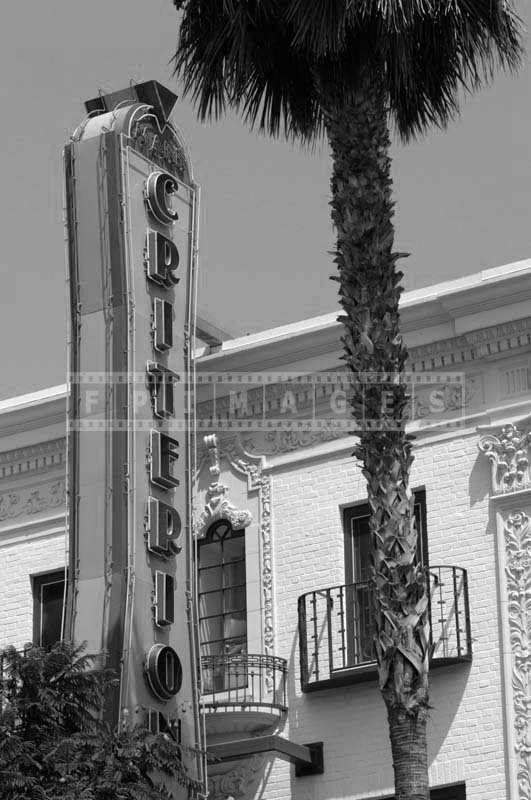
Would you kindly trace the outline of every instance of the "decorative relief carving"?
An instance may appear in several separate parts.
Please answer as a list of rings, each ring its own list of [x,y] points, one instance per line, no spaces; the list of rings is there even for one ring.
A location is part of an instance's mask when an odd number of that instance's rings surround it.
[[[441,367],[448,367],[455,363],[474,360],[501,352],[504,352],[531,344],[531,317],[513,321],[467,333],[454,338],[409,348],[409,365],[415,365],[415,369],[435,369]]]
[[[242,446],[238,439],[232,438],[226,442],[224,450],[229,456],[232,465],[238,470],[247,476],[249,490],[259,490],[260,517],[261,569],[261,583],[263,606],[263,652],[268,655],[274,655],[273,581],[272,556],[271,494],[271,477],[262,473],[261,461],[254,462],[241,456]],[[274,692],[273,672],[269,667],[266,671],[266,687],[269,692]]]
[[[129,141],[132,147],[157,164],[186,183],[190,184],[190,176],[186,157],[183,146],[179,141],[177,134],[170,124],[166,124],[161,131],[156,118],[152,114],[141,117],[134,125]]]
[[[51,508],[65,507],[65,480],[59,480],[44,486],[13,491],[0,495],[0,522],[20,517],[34,515]]]
[[[66,448],[66,440],[65,437],[0,453],[0,479],[44,472],[55,466],[59,466],[64,463]]]
[[[490,432],[482,436],[479,443],[479,449],[484,453],[491,463],[492,492],[497,494],[510,492],[525,488],[530,484],[529,464],[531,445],[531,432],[524,432],[515,425],[511,423],[502,427],[498,434]],[[529,420],[524,420],[524,427]]]
[[[261,501],[260,524],[262,559],[262,582],[263,604],[263,617],[264,627],[263,631],[264,653],[268,655],[274,655],[273,590],[272,547],[271,512],[271,480],[269,475],[262,477],[261,492],[260,497]],[[266,685],[269,692],[274,689],[272,673],[266,675]]]
[[[415,389],[409,405],[410,411],[410,417],[412,421],[433,419],[437,422],[448,415],[450,416],[456,412],[462,412],[473,407],[478,407],[484,402],[483,387],[481,376],[467,376],[464,384],[453,382],[438,385],[434,384]],[[432,395],[435,387],[437,394],[437,402],[442,404],[434,409],[432,405]]]
[[[250,796],[253,784],[257,779],[265,763],[266,757],[262,755],[255,755],[250,758],[243,760],[235,767],[226,773],[209,775],[209,800],[226,800],[231,797],[237,800],[246,796]]]
[[[506,578],[508,597],[508,616],[510,639],[513,660],[512,677],[515,746],[517,761],[518,800],[531,800],[531,663],[530,659],[531,643],[531,529],[529,517],[523,512],[510,513],[505,523]]]
[[[308,430],[288,430],[270,431],[263,434],[258,434],[254,437],[248,437],[241,441],[243,449],[251,454],[272,455],[289,452],[348,436],[348,431],[342,428],[324,428],[318,431]]]
[[[271,480],[269,475],[263,475],[261,459],[254,460],[252,454],[246,455],[238,438],[231,436],[223,440],[222,445],[223,453],[228,459],[232,467],[246,477],[249,491],[259,491],[259,516],[261,552],[261,587],[263,603],[263,653],[270,655],[274,654],[273,580],[272,555],[271,494]],[[211,463],[209,469],[216,486],[220,472],[219,451],[216,435],[203,437]],[[274,690],[272,670],[266,674],[266,686],[269,692]]]
[[[212,480],[206,492],[206,503],[203,510],[197,520],[195,534],[196,538],[203,538],[212,524],[221,519],[227,519],[235,530],[240,530],[249,526],[252,521],[252,517],[249,511],[237,509],[227,498],[228,488],[218,480],[221,472],[217,439],[216,434],[203,437],[211,463],[209,470]]]

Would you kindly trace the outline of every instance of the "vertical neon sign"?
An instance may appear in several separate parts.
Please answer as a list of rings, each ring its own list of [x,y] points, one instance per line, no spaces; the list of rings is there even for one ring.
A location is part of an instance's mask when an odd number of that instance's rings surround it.
[[[192,561],[191,476],[193,468],[193,392],[192,359],[198,203],[198,191],[184,147],[166,117],[177,98],[154,81],[87,102],[91,116],[82,124],[65,150],[66,206],[71,316],[70,334],[69,467],[69,571],[65,636],[77,642],[86,641],[89,652],[99,656],[120,675],[119,687],[109,702],[108,717],[116,724],[149,720],[152,727],[164,726],[186,745],[203,749],[199,715],[198,656]],[[186,764],[192,778],[203,781],[202,761],[199,756]]]

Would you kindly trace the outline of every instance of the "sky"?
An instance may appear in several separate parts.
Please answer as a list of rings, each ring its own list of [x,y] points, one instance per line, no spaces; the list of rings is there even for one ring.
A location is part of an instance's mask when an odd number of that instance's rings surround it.
[[[0,399],[65,382],[66,365],[66,267],[64,242],[62,148],[84,116],[83,102],[96,94],[154,78],[181,95],[170,61],[177,41],[177,16],[171,0],[55,0],[29,4],[6,0],[0,33],[0,84],[2,119],[0,222],[2,239],[0,254]],[[212,124],[199,124],[189,101],[178,99],[173,117],[191,147],[195,178],[202,187],[199,294],[200,313],[234,336],[337,310],[337,284],[329,280],[333,267],[329,253],[335,239],[328,214],[330,163],[326,142],[311,150],[251,132],[234,116]],[[406,289],[418,288],[531,256],[531,68],[527,56],[518,77],[499,76],[492,86],[464,102],[461,117],[447,132],[435,131],[406,147],[394,141],[392,152],[396,207],[396,249],[412,253],[402,264]],[[531,3],[522,0],[517,9],[529,28]]]

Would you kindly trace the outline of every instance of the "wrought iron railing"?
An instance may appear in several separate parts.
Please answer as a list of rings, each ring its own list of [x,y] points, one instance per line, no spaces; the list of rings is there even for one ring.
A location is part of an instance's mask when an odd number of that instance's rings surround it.
[[[375,660],[373,647],[374,621],[372,588],[368,582],[326,588],[302,595],[298,601],[301,683],[304,691],[369,679],[375,676]],[[470,660],[472,655],[467,577],[466,570],[455,566],[437,566],[426,568],[429,579],[429,609],[431,663],[433,667]]]
[[[201,657],[202,677],[202,705],[214,709],[224,707],[250,708],[261,707],[283,713],[287,708],[286,684],[287,666],[285,659],[263,654],[239,654],[237,655],[207,655]]]

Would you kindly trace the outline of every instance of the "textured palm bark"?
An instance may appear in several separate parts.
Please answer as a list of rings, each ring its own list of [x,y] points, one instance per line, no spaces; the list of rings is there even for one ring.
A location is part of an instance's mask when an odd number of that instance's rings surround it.
[[[429,800],[427,761],[426,726],[428,707],[428,671],[427,600],[424,571],[416,563],[416,542],[413,495],[409,487],[409,474],[413,460],[411,439],[405,432],[409,396],[402,377],[408,353],[399,333],[399,303],[402,273],[395,266],[401,254],[393,253],[394,230],[392,220],[390,141],[384,95],[372,79],[348,103],[335,107],[329,104],[327,131],[333,158],[331,215],[337,231],[336,263],[339,271],[339,294],[344,313],[344,358],[354,377],[350,401],[359,443],[355,450],[367,481],[373,551],[372,579],[374,587],[376,625],[375,648],[382,694],[387,708],[395,774],[396,800]]]

